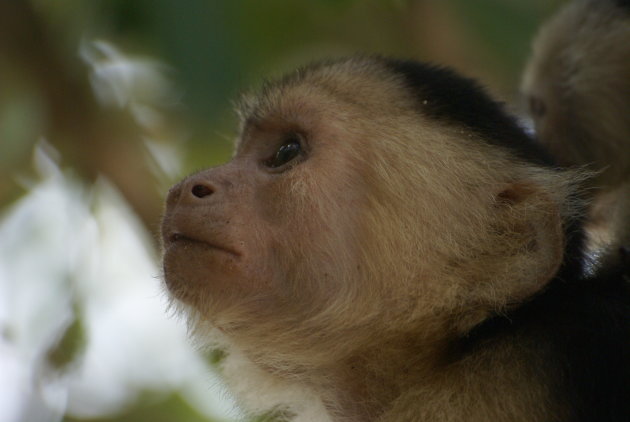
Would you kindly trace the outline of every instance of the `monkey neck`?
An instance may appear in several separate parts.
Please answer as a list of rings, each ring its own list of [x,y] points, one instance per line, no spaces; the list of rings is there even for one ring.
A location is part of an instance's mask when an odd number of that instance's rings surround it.
[[[444,350],[448,340],[443,334],[437,341],[435,336],[431,341],[407,334],[395,338],[389,338],[385,341],[375,342],[364,350],[359,350],[347,357],[325,366],[313,368],[301,377],[322,401],[335,421],[361,421],[374,420],[384,413],[401,394],[418,385],[418,380],[433,378],[435,373],[444,365]]]
[[[304,401],[319,401],[334,421],[349,422],[375,420],[392,408],[400,397],[413,390],[425,387],[428,391],[439,386],[438,380],[445,367],[451,363],[453,356],[446,352],[462,337],[458,327],[454,327],[450,318],[444,317],[423,322],[413,329],[387,336],[382,333],[377,333],[350,353],[337,354],[333,343],[325,342],[330,347],[323,347],[313,343],[304,342],[300,344],[292,342],[278,344],[277,338],[261,347],[261,340],[251,343],[245,340],[232,342],[233,346],[264,374],[261,384],[274,385],[284,392],[273,393],[273,398],[287,397],[288,403],[271,403],[276,408],[301,408]],[[294,400],[296,390],[306,392],[304,400]],[[260,397],[261,392],[257,390],[255,395]]]
[[[453,347],[449,344],[406,344],[407,348],[398,349],[393,347],[370,351],[345,360],[325,373],[321,384],[313,388],[331,415],[332,420],[347,422],[418,420],[440,420],[440,415],[449,414],[454,415],[452,420],[486,421],[491,420],[532,421],[544,420],[548,405],[545,401],[554,376],[538,370],[546,367],[545,362],[537,350],[538,343],[524,338],[515,343],[498,338],[491,340],[493,347],[482,347],[469,353],[461,354],[454,350],[445,357],[445,351]],[[508,405],[509,413],[502,414],[493,399],[506,392],[511,399]],[[531,378],[514,378],[512,371],[537,374]],[[541,415],[534,415],[530,409],[540,409]],[[409,415],[409,419],[401,418],[402,413]],[[564,412],[560,407],[553,412]],[[531,411],[521,413],[525,408]]]
[[[232,348],[228,355],[235,359],[223,367],[226,377],[245,405],[256,411],[286,410],[288,414],[300,415],[295,420],[348,422],[418,420],[437,420],[445,414],[454,414],[452,420],[492,420],[533,421],[545,420],[543,403],[549,394],[547,384],[551,385],[555,374],[544,370],[547,359],[539,352],[540,342],[536,339],[527,340],[526,335],[517,341],[512,338],[502,342],[502,336],[484,337],[483,347],[470,348],[462,344],[462,332],[448,323],[439,324],[435,321],[414,331],[387,337],[376,332],[372,342],[343,355],[336,353],[332,346],[327,357],[317,351],[309,356],[308,350],[316,348],[314,344],[308,344],[303,347],[292,343],[293,356],[282,351],[275,340],[276,349],[248,346],[248,342],[231,342]],[[516,401],[506,407],[517,412],[527,408],[527,412],[502,415],[504,419],[498,419],[495,398],[507,391]],[[512,375],[514,371],[537,375],[515,379]],[[541,409],[539,417],[532,417],[531,409]],[[248,382],[243,381],[243,369],[250,374]]]

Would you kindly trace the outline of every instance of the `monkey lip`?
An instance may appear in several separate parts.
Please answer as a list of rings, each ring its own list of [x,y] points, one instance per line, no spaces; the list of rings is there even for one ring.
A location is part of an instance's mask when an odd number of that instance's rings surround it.
[[[166,239],[166,247],[169,248],[177,245],[188,246],[192,246],[196,245],[204,247],[210,249],[221,251],[236,257],[240,257],[239,253],[233,250],[215,243],[189,236],[178,232],[175,232],[168,235]]]

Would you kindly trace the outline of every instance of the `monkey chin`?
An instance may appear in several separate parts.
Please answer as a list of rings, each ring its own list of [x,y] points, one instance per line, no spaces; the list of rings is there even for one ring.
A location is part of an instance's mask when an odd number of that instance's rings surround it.
[[[165,285],[172,296],[178,300],[190,305],[195,306],[201,303],[206,303],[209,295],[220,296],[221,291],[234,289],[235,280],[242,279],[240,268],[241,255],[230,249],[200,240],[183,237],[164,246],[163,265]]]

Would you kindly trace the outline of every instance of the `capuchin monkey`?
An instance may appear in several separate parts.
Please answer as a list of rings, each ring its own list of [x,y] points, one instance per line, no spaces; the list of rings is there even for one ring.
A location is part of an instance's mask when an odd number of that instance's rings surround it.
[[[240,106],[241,128],[231,162],[193,174],[170,189],[162,227],[165,282],[175,304],[186,312],[192,328],[200,338],[209,338],[226,354],[221,366],[230,388],[252,415],[267,414],[286,421],[413,421],[526,422],[630,421],[630,290],[621,266],[601,268],[594,276],[585,271],[581,217],[584,207],[579,187],[585,177],[578,170],[562,170],[476,83],[442,67],[378,57],[358,57],[310,65],[264,87],[259,95],[246,98]]]
[[[592,201],[587,226],[589,249],[602,255],[604,262],[620,258],[619,247],[630,247],[630,0],[578,0],[570,3],[542,27],[533,45],[533,52],[525,71],[522,86],[539,139],[562,165],[583,166],[594,172],[586,192]]]

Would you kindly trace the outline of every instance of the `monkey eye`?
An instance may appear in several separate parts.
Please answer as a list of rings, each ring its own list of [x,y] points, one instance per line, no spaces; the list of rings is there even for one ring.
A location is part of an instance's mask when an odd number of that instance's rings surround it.
[[[265,163],[268,167],[272,168],[276,168],[280,167],[296,158],[300,153],[302,149],[301,145],[300,140],[297,135],[291,135],[277,150],[272,157],[266,160]]]

